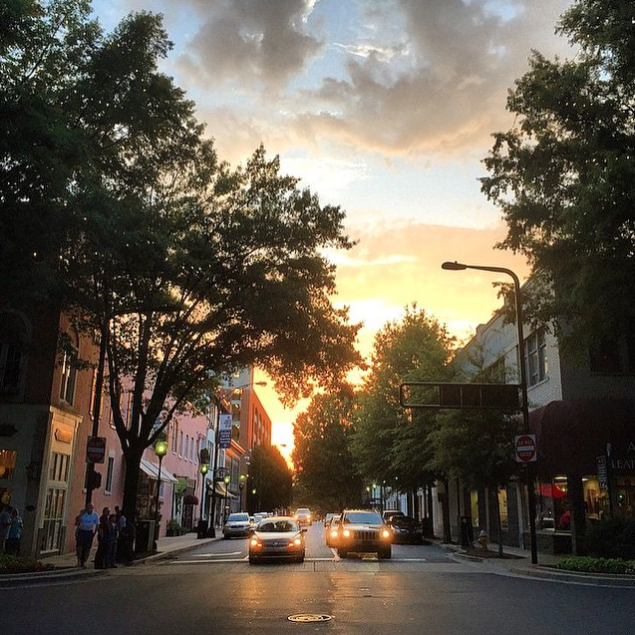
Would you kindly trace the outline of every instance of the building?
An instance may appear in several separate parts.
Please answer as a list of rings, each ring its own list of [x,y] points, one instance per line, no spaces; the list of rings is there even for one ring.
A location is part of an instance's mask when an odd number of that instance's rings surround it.
[[[536,435],[537,460],[534,466],[535,476],[537,543],[539,550],[554,551],[576,550],[576,535],[583,535],[585,525],[607,516],[635,515],[635,328],[635,322],[631,320],[626,331],[595,350],[573,356],[562,350],[552,330],[545,325],[532,328],[525,324],[524,347],[529,407],[529,432]],[[459,361],[466,372],[494,383],[519,383],[517,326],[506,322],[502,314],[496,314],[485,324],[478,327],[476,334],[460,352]],[[504,539],[509,545],[528,546],[529,511],[524,480],[518,479],[498,491]],[[449,491],[454,510],[450,517],[470,516],[475,529],[492,526],[491,511],[486,493],[471,492],[462,497]],[[574,517],[573,545],[571,531],[562,518]]]

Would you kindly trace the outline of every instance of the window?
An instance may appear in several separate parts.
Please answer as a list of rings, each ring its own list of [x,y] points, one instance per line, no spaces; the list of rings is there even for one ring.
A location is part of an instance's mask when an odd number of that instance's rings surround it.
[[[15,472],[17,453],[15,450],[0,450],[0,479],[5,480],[12,480]]]
[[[78,354],[75,348],[68,346],[63,353],[61,368],[60,399],[61,399],[72,405],[73,404],[77,372],[77,366]]]
[[[525,349],[527,369],[527,380],[529,386],[533,386],[546,379],[548,370],[546,351],[546,344],[545,331],[542,328],[529,336],[525,341]]]
[[[183,455],[183,433],[182,430],[179,434],[179,440],[178,455],[181,456]]]
[[[105,492],[109,494],[112,490],[112,486],[114,473],[114,466],[115,460],[114,456],[109,456],[108,459],[106,478],[105,488]]]
[[[6,312],[0,314],[0,394],[18,394],[20,386],[23,344],[26,336],[24,323],[17,315]]]

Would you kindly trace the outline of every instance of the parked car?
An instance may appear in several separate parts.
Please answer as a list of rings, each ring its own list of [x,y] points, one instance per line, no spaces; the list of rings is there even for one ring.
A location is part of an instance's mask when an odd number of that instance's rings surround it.
[[[299,562],[303,562],[305,557],[305,544],[304,533],[306,529],[301,527],[292,517],[277,517],[273,516],[262,520],[257,528],[253,530],[249,543],[249,563],[254,563],[268,558],[275,559],[289,559]]]
[[[295,520],[301,525],[312,525],[312,519],[311,512],[309,508],[297,508],[294,515]]]
[[[329,520],[325,527],[325,540],[326,546],[331,547],[337,547],[338,541],[338,526],[341,515],[339,514],[333,514]]]
[[[251,528],[250,518],[248,513],[237,512],[239,513],[230,513],[223,527],[223,538],[228,539],[234,537],[243,537],[248,536]]]
[[[382,513],[382,517],[384,521],[384,522],[388,522],[392,517],[397,516],[405,516],[405,514],[401,511],[396,509],[392,509],[390,510],[384,510]]]
[[[392,528],[393,534],[393,542],[404,544],[421,544],[423,541],[423,528],[421,523],[412,517],[397,514],[391,517],[387,524]]]
[[[338,525],[337,544],[338,553],[341,558],[345,558],[349,552],[377,552],[379,559],[390,559],[392,554],[392,543],[393,533],[389,526],[385,524],[379,513],[365,510],[344,510],[342,514]]]

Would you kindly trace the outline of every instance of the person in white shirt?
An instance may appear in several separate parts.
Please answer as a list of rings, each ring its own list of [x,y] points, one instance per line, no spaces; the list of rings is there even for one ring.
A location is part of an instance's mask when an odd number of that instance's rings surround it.
[[[77,519],[77,550],[79,558],[79,566],[86,569],[86,565],[92,546],[93,540],[99,525],[99,516],[95,510],[91,502],[86,507],[80,514]]]

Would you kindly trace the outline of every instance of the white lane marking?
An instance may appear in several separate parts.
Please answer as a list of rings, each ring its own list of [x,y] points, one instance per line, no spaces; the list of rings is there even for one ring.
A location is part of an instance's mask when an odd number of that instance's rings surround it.
[[[197,554],[193,554],[192,557],[198,558],[215,557],[223,557],[239,555],[243,552],[239,551],[238,552],[216,553]]]

